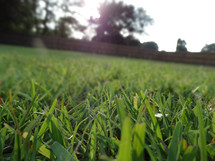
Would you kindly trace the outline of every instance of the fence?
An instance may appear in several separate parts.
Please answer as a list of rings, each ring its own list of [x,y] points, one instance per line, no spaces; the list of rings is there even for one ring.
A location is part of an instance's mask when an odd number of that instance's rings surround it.
[[[45,47],[51,49],[69,50],[90,53],[107,55],[118,56],[147,59],[163,61],[182,63],[195,64],[204,65],[215,66],[215,54],[207,53],[193,53],[189,52],[185,53],[175,52],[157,52],[129,46],[117,45],[104,43],[94,42],[90,42],[81,40],[69,39],[53,37],[37,36],[12,35],[0,33],[0,44],[4,44],[24,46],[33,47]]]

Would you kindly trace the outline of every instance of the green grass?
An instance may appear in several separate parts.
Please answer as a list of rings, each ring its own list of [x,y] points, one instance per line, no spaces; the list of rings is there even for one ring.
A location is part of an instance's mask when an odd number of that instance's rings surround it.
[[[59,161],[72,160],[101,160],[106,161],[117,160],[127,161],[136,160],[161,160],[182,161],[215,160],[215,145],[213,141],[215,137],[215,71],[213,67],[208,67],[187,65],[123,58],[102,56],[71,52],[0,45],[0,160],[33,160],[55,160]],[[166,117],[156,117],[158,112]]]

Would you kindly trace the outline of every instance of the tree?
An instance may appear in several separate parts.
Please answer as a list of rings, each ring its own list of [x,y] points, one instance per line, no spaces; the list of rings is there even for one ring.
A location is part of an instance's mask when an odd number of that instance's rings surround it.
[[[74,8],[72,7],[80,7],[84,4],[83,0],[63,0],[61,4],[60,3],[60,8],[64,15],[65,16],[60,17],[60,18],[57,22],[57,24],[55,30],[57,34],[57,36],[64,37],[71,37],[72,34],[74,30],[83,32],[86,28],[85,26],[81,25],[77,19],[76,19],[74,15],[78,13],[72,9]]]
[[[71,15],[72,15],[76,13],[78,13],[70,8],[73,6],[79,6],[79,7],[83,6],[84,2],[83,0],[62,0],[61,5],[60,3],[60,7],[63,13],[64,13],[64,17],[67,17],[69,13]]]
[[[83,4],[83,0],[61,0],[60,2],[57,0],[10,0],[10,2],[7,0],[0,0],[0,21],[1,23],[0,28],[0,32],[9,33],[33,34],[40,35],[55,35],[65,37],[69,37],[71,34],[71,30],[75,30],[82,31],[85,29],[84,26],[80,25],[78,21],[74,16],[75,12],[71,9],[75,6],[80,6]],[[60,9],[64,15],[59,19],[56,14],[60,13]]]
[[[122,2],[116,2],[114,1],[110,2],[106,1],[100,5],[99,10],[100,17],[96,19],[91,17],[92,18],[88,21],[92,24],[96,25],[95,32],[96,30],[96,36],[91,40],[98,41],[111,43],[122,44],[128,44],[126,45],[139,44],[137,39],[135,39],[134,35],[136,34],[140,34],[144,32],[144,27],[149,24],[151,24],[153,20],[147,15],[145,11],[141,8],[136,9],[135,7],[131,5],[127,5]]]
[[[41,14],[38,13],[39,3],[40,0],[31,0],[32,2],[32,6],[33,18],[34,24],[33,29],[35,34],[38,35],[40,32],[40,23],[41,21],[39,15]]]
[[[43,4],[44,2],[44,7],[39,9],[42,12],[44,12],[44,16],[41,16],[40,19],[40,23],[41,25],[39,26],[42,26],[40,30],[41,30],[39,34],[46,35],[53,35],[54,30],[50,28],[50,24],[53,23],[55,23],[56,19],[55,12],[54,12],[57,8],[57,0],[42,0]]]
[[[140,46],[140,44],[141,44],[139,40],[134,37],[133,35],[128,35],[130,36],[124,37],[124,43],[125,45],[136,46]]]
[[[201,52],[204,52],[215,53],[215,43],[208,45],[206,45],[202,48]]]
[[[36,3],[36,0],[35,1],[35,2],[32,0],[10,0],[8,3],[8,0],[1,0],[0,3],[0,21],[1,23],[0,28],[0,32],[9,33],[19,33],[32,34],[34,25],[34,15],[33,8]]]
[[[158,47],[157,43],[156,43],[152,41],[150,42],[145,42],[141,44],[141,48],[150,50],[154,51],[158,51],[159,47]]]
[[[183,40],[179,38],[177,42],[176,52],[187,52],[186,44],[185,40]]]
[[[72,35],[72,29],[73,29],[77,31],[82,31],[82,32],[84,31],[86,27],[82,25],[80,25],[78,21],[73,17],[71,16],[67,16],[69,17],[62,17],[59,19],[57,24],[55,28],[55,32],[57,36],[68,38]]]
[[[56,27],[55,26],[55,31],[56,35],[62,37],[67,38],[70,34],[70,29],[68,24],[70,20],[71,21],[69,17],[68,18],[66,17],[61,17],[58,21],[58,23]]]

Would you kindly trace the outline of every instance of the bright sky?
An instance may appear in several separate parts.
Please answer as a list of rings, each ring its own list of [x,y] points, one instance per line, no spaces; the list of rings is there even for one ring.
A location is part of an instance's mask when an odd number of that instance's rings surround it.
[[[160,50],[171,51],[175,51],[176,47],[177,39],[180,38],[187,42],[187,46],[188,51],[198,52],[207,44],[215,43],[215,8],[215,0],[123,0],[123,2],[134,5],[137,7],[141,7],[145,9],[147,14],[154,19],[154,24],[146,27],[145,30],[148,35],[140,35],[139,38],[142,42],[151,41],[155,41],[158,45]],[[98,16],[97,10],[98,4],[104,0],[85,0],[86,6],[82,9],[84,10],[83,14],[87,17],[92,16]]]

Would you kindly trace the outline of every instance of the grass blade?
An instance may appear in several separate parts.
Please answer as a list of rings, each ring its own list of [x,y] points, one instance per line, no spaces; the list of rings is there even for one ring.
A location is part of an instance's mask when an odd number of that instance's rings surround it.
[[[179,121],[176,125],[173,135],[172,139],[170,143],[170,147],[169,148],[167,161],[177,161],[179,157],[181,144],[182,138],[182,123],[180,122]]]
[[[63,136],[62,131],[58,123],[58,120],[54,117],[53,116],[51,117],[50,126],[51,136],[53,140],[58,142],[59,143],[63,146],[65,146],[65,144]]]
[[[48,127],[48,122],[51,120],[47,120],[47,118],[46,117],[45,120],[44,120],[42,125],[40,129],[38,134],[38,138],[42,136],[44,134]],[[58,99],[55,99],[48,113],[48,114],[52,114],[53,113],[56,106],[57,100]]]
[[[96,159],[96,122],[95,120],[92,126],[91,133],[90,149],[90,156],[89,161],[95,161]]]
[[[207,161],[207,157],[206,144],[206,138],[204,126],[204,123],[202,111],[202,107],[199,101],[194,109],[194,112],[197,117],[198,117],[199,129],[199,144],[201,159],[201,161]]]
[[[145,136],[146,124],[144,123],[142,124],[136,124],[134,129],[134,133],[133,148],[133,160],[138,161],[143,159],[143,153],[145,140]]]
[[[192,146],[188,146],[188,147],[184,153],[182,160],[183,161],[194,161],[195,158],[197,153],[197,148],[196,148]]]
[[[213,113],[212,120],[212,128],[214,135],[215,133],[215,110],[213,110],[212,113]]]
[[[48,149],[47,148],[43,143],[39,148],[38,152],[47,158],[50,159],[51,153],[52,152]]]
[[[37,123],[37,127],[36,125],[35,132],[33,138],[33,144],[31,148],[32,148],[31,161],[35,161],[36,159],[37,149],[37,145],[39,141],[38,141],[37,137],[40,125],[41,119],[41,117]]]
[[[117,111],[119,115],[120,123],[121,127],[121,129],[123,124],[125,117],[126,119],[126,111],[124,101],[123,102],[122,98],[118,98],[120,99],[117,99]]]
[[[19,130],[18,130],[15,135],[14,147],[13,152],[13,161],[21,161],[21,135]]]
[[[50,148],[55,155],[56,157],[56,161],[76,161],[76,159],[72,156],[73,155],[69,153],[60,143],[56,142],[54,142],[51,146]]]
[[[124,121],[122,129],[120,145],[118,155],[118,161],[131,161],[132,159],[132,150],[131,146],[132,147],[131,143],[132,139],[131,130],[130,132],[131,128],[131,124],[130,119],[129,117],[126,117]]]
[[[5,127],[1,129],[0,132],[0,160],[3,160],[3,152],[5,140],[6,131],[7,131],[6,127]]]
[[[31,97],[32,101],[35,96],[35,92],[36,94],[35,89],[35,85],[33,80],[31,80]]]
[[[144,147],[148,153],[148,154],[150,157],[151,161],[156,161],[157,160],[154,153],[152,151],[149,147],[148,145],[144,144]]]
[[[148,102],[146,106],[146,107],[149,113],[153,126],[155,129],[157,137],[159,137],[162,141],[163,139],[160,128],[158,124],[158,122],[155,116],[155,114],[152,109],[150,104]]]

